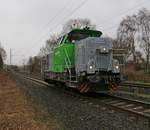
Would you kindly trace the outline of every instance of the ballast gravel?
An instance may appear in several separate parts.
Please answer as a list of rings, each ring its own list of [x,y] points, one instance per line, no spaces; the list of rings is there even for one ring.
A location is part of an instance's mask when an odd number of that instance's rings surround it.
[[[121,111],[114,110],[114,109],[104,105],[104,104],[98,105],[100,104],[93,104],[90,100],[90,102],[68,95],[65,93],[56,89],[46,86],[41,85],[28,80],[18,75],[14,74],[10,76],[19,83],[22,87],[28,96],[30,96],[35,103],[35,104],[39,104],[46,108],[47,109],[49,114],[56,118],[63,126],[62,130],[150,130],[150,119],[147,119],[143,117]]]

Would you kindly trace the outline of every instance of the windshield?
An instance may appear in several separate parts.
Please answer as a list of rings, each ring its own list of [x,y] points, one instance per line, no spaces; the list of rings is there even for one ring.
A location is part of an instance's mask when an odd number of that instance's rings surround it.
[[[84,39],[88,37],[100,37],[102,34],[102,32],[93,30],[87,30],[81,29],[83,30],[79,29],[74,29],[76,30],[72,30],[69,34],[68,32],[68,38],[67,39],[72,42],[73,41],[78,41]]]

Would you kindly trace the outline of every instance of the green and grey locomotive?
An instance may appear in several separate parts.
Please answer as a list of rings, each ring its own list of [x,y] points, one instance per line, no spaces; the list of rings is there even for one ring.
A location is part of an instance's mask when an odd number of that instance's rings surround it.
[[[58,83],[67,87],[71,87],[76,89],[80,91],[79,92],[83,93],[92,92],[106,92],[117,89],[118,84],[119,86],[120,80],[120,73],[119,62],[115,59],[113,57],[112,42],[110,38],[105,38],[101,37],[102,33],[102,32],[94,30],[90,30],[86,28],[82,29],[75,29],[64,35],[61,39],[58,46],[51,51],[48,55],[46,59],[46,63],[43,65],[45,69],[44,68],[43,74],[44,80],[49,82]]]

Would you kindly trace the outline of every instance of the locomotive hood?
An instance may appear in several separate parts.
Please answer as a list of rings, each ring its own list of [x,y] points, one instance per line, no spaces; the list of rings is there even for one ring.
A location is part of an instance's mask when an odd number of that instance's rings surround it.
[[[76,43],[76,57],[75,55],[76,61],[76,68],[77,72],[81,72],[85,71],[85,72],[90,74],[91,73],[99,72],[100,71],[104,71],[109,72],[107,71],[112,71],[112,43],[110,39],[111,38],[103,38],[93,37],[89,37],[87,38],[86,38],[77,42]]]

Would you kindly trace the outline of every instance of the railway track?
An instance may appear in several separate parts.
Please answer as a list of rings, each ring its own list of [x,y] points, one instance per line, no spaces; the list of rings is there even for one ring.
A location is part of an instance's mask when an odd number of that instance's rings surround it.
[[[121,110],[133,113],[139,115],[146,117],[150,119],[150,103],[136,100],[131,99],[118,96],[110,95],[109,94],[110,98],[102,100],[101,102],[102,102],[106,104]]]
[[[140,88],[150,89],[150,83],[144,83],[130,82],[124,82],[120,84],[122,85],[121,86],[133,87]]]
[[[79,98],[81,100],[89,100],[85,102],[90,102],[92,105],[93,103],[97,105],[104,104],[110,107],[110,106],[116,109],[124,111],[130,113],[145,117],[149,119],[150,119],[150,103],[136,100],[131,99],[122,97],[109,94],[110,95],[105,95],[106,98],[102,99],[98,98],[101,96],[98,94],[95,95],[97,96],[81,95],[81,94],[70,91],[65,91],[64,89],[60,89],[66,92],[64,93],[66,93],[72,96]],[[32,81],[39,84],[46,86],[50,86],[55,88],[55,89],[58,87],[55,87],[39,79],[37,79],[21,75],[24,77],[24,78]],[[91,100],[92,98],[92,102]]]

